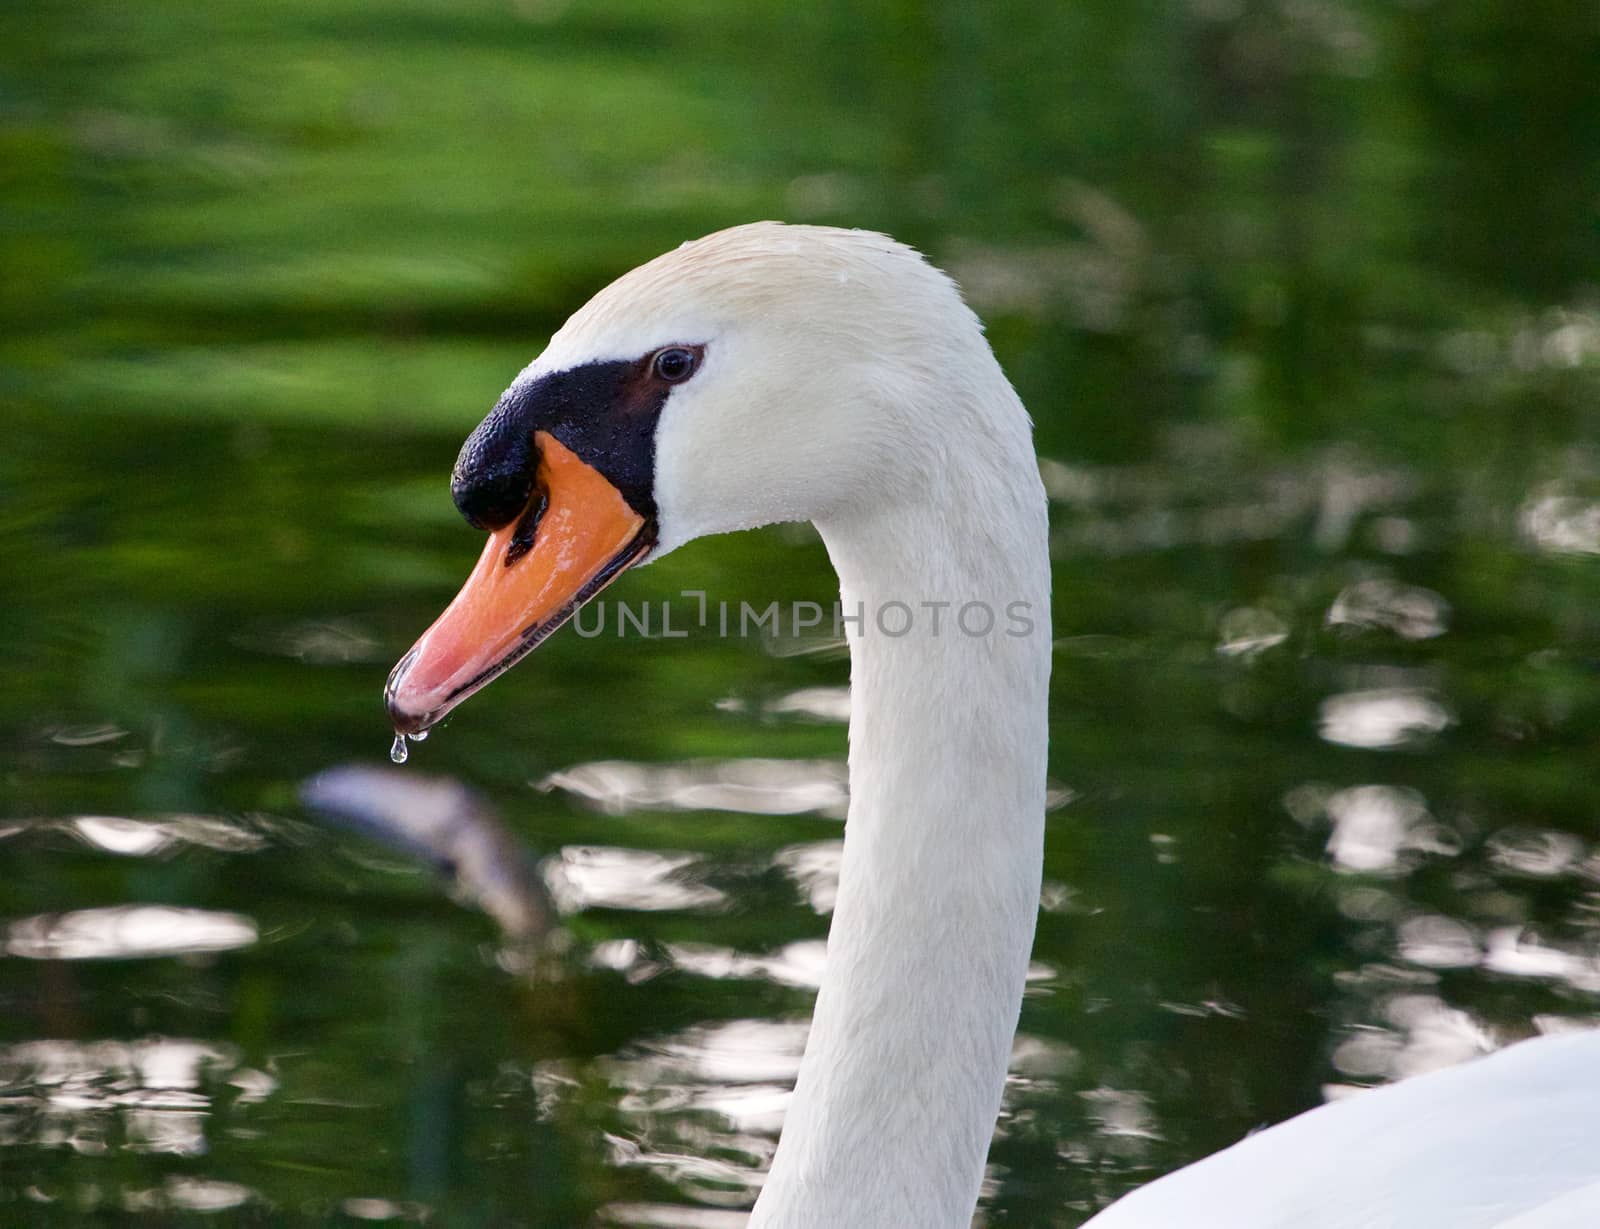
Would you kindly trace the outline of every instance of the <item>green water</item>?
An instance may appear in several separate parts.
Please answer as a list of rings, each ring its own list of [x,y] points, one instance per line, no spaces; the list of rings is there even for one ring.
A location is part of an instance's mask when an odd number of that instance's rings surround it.
[[[738,1225],[770,1150],[808,1015],[837,841],[843,657],[738,639],[558,638],[459,712],[407,767],[472,783],[522,842],[566,867],[574,947],[550,975],[519,973],[492,925],[401,854],[317,822],[296,800],[301,780],[336,763],[386,763],[383,676],[464,576],[479,543],[450,506],[446,477],[458,443],[564,316],[618,272],[690,236],[759,216],[883,228],[921,246],[960,277],[1034,418],[1053,502],[1056,634],[1046,898],[1015,1067],[981,1211],[988,1225],[1073,1226],[1119,1192],[1322,1100],[1328,1086],[1373,1084],[1600,1011],[1600,72],[1600,30],[1588,3],[823,4],[281,1],[249,6],[28,1],[0,11],[0,1213],[4,1224]],[[810,533],[788,528],[698,544],[618,583],[617,597],[656,602],[689,587],[729,601],[831,600],[825,555]]]

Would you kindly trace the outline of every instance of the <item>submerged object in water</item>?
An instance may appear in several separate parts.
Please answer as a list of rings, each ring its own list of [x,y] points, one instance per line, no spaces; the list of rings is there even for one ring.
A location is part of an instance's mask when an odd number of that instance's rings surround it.
[[[559,920],[534,856],[480,797],[451,778],[358,765],[344,765],[323,772],[303,783],[300,794],[305,805],[333,822],[429,863],[450,882],[459,899],[493,917],[510,940],[537,941],[549,935]]]

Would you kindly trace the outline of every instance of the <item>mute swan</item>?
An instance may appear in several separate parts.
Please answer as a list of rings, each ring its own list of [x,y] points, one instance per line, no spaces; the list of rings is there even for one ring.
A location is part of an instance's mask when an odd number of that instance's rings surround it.
[[[1040,892],[1050,637],[1046,511],[1026,414],[952,282],[909,249],[874,233],[762,223],[734,228],[685,245],[621,277],[573,316],[464,444],[451,479],[457,507],[490,539],[459,595],[392,671],[385,698],[396,731],[421,733],[524,655],[623,570],[699,537],[780,521],[812,520],[837,571],[852,657],[848,824],[824,979],[778,1151],[750,1222],[752,1229],[954,1229],[970,1225],[1017,1022]],[[1590,1035],[1523,1044],[1490,1059],[1311,1112],[1145,1189],[1094,1218],[1105,1229],[1174,1226],[1505,1229],[1600,1223],[1600,1044]],[[1561,1210],[1512,1219],[1544,1203]]]

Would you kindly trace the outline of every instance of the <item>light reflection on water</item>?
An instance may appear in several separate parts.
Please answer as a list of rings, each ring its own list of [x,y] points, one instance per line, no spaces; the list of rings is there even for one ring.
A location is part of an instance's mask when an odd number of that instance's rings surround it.
[[[765,711],[771,714],[786,716],[802,716],[825,722],[847,723],[850,713],[850,701],[848,687],[813,687],[800,689],[774,699],[765,706]]]
[[[617,1106],[636,1122],[637,1139],[654,1141],[647,1147],[621,1139],[613,1143],[614,1154],[621,1163],[669,1170],[679,1182],[694,1187],[707,1202],[745,1204],[770,1159],[804,1046],[809,1021],[748,1019],[692,1028],[632,1048],[601,1064],[604,1075],[622,1091]]]
[[[750,758],[680,764],[646,764],[617,761],[601,761],[578,765],[553,773],[538,784],[540,789],[558,789],[585,800],[600,809],[615,814],[636,810],[717,810],[774,815],[813,812],[842,819],[848,802],[846,765],[838,761],[786,761]]]
[[[1327,626],[1386,629],[1406,640],[1426,640],[1444,634],[1447,629],[1450,612],[1449,603],[1439,594],[1422,586],[1406,584],[1389,578],[1375,578],[1357,582],[1341,591],[1330,607],[1326,619]]]
[[[213,816],[177,815],[153,819],[132,819],[114,816],[80,816],[69,821],[73,831],[88,842],[109,852],[141,856],[167,851],[178,845],[198,846],[226,853],[255,851],[269,843],[264,835],[233,821]]]
[[[1520,519],[1521,528],[1528,541],[1538,549],[1557,554],[1600,555],[1600,501],[1565,492],[1558,482],[1528,497],[1521,510]]]
[[[1505,926],[1492,929],[1485,937],[1482,967],[1492,972],[1514,977],[1559,981],[1584,994],[1600,994],[1600,956],[1591,947],[1581,951],[1551,946],[1529,937],[1521,927]]]
[[[1385,1026],[1369,1025],[1356,1027],[1335,1049],[1330,1059],[1341,1075],[1366,1081],[1400,1079],[1449,1066],[1495,1049],[1495,1039],[1469,1013],[1449,1007],[1435,995],[1407,989],[1382,998],[1379,1015]]]
[[[586,908],[609,908],[647,911],[712,909],[727,899],[719,889],[693,879],[699,860],[692,855],[596,846],[572,846],[563,849],[551,873],[552,892],[565,912]]]
[[[1417,858],[1405,855],[1450,854],[1460,851],[1461,840],[1431,818],[1419,792],[1382,785],[1348,786],[1328,796],[1321,806],[1333,826],[1326,846],[1337,869],[1386,875],[1403,872],[1416,864]]]
[[[410,1201],[396,1201],[380,1198],[366,1198],[359,1197],[344,1199],[339,1207],[343,1214],[356,1220],[372,1222],[393,1222],[425,1224],[433,1218],[431,1209],[425,1205]]]
[[[668,944],[665,950],[674,967],[695,975],[719,980],[727,978],[764,980],[775,984],[814,990],[820,986],[827,947],[823,940],[803,940],[790,944],[769,955],[754,955],[704,944]]]
[[[604,1224],[645,1229],[742,1229],[748,1218],[744,1212],[721,1211],[695,1208],[674,1204],[649,1204],[615,1203],[601,1209],[600,1216]]]
[[[740,714],[757,712],[768,717],[801,719],[827,723],[846,723],[849,718],[850,705],[848,687],[808,687],[768,699],[755,706],[737,697],[727,697],[717,702],[718,711]]]
[[[269,838],[256,827],[225,818],[207,815],[177,814],[143,818],[109,815],[78,815],[60,819],[40,818],[17,819],[0,826],[0,839],[27,834],[37,835],[49,831],[62,831],[103,852],[139,857],[179,852],[184,846],[201,847],[225,853],[248,852],[268,847]],[[99,745],[95,742],[73,745]]]
[[[256,922],[242,914],[172,906],[144,905],[119,905],[18,919],[8,923],[5,950],[9,955],[38,960],[73,960],[138,958],[218,952],[251,946],[259,938]]]
[[[248,1187],[237,1183],[173,1175],[161,1187],[143,1191],[128,1191],[123,1204],[127,1211],[143,1213],[170,1211],[205,1213],[221,1212],[247,1204],[255,1198],[255,1193]]]
[[[1184,440],[1191,454],[1186,465],[1089,470],[1046,459],[1040,466],[1048,494],[1073,512],[1052,530],[1052,552],[1058,557],[1121,555],[1194,546],[1222,547],[1283,537],[1310,521],[1313,540],[1319,549],[1331,553],[1347,548],[1356,526],[1402,512],[1415,497],[1419,486],[1415,473],[1400,467],[1375,465],[1336,448],[1304,466],[1245,473],[1231,466],[1233,448],[1225,438]]]
[[[1356,748],[1381,749],[1400,747],[1438,733],[1450,726],[1454,719],[1446,707],[1433,695],[1421,688],[1390,687],[1365,689],[1332,695],[1324,699],[1321,706],[1320,734],[1328,742]]]
[[[789,876],[812,909],[819,914],[831,914],[836,897],[843,846],[843,839],[812,842],[786,847],[776,853],[773,862]]]
[[[227,1088],[231,1104],[241,1106],[263,1101],[276,1092],[277,1082],[262,1071],[240,1066],[237,1053],[229,1047],[189,1039],[153,1038],[131,1042],[42,1040],[15,1044],[0,1049],[0,1142],[9,1147],[67,1148],[79,1154],[100,1155],[119,1148],[134,1152],[200,1157],[210,1150],[205,1130],[212,1117],[214,1088]]]

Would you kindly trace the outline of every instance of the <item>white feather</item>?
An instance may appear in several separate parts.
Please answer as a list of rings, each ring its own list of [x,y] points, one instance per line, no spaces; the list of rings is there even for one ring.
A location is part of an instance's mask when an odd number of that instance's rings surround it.
[[[1301,1115],[1135,1192],[1091,1220],[1092,1229],[1381,1229],[1592,1229],[1600,1225],[1600,1031],[1556,1035],[1507,1047],[1493,1055],[1342,1099]]]

